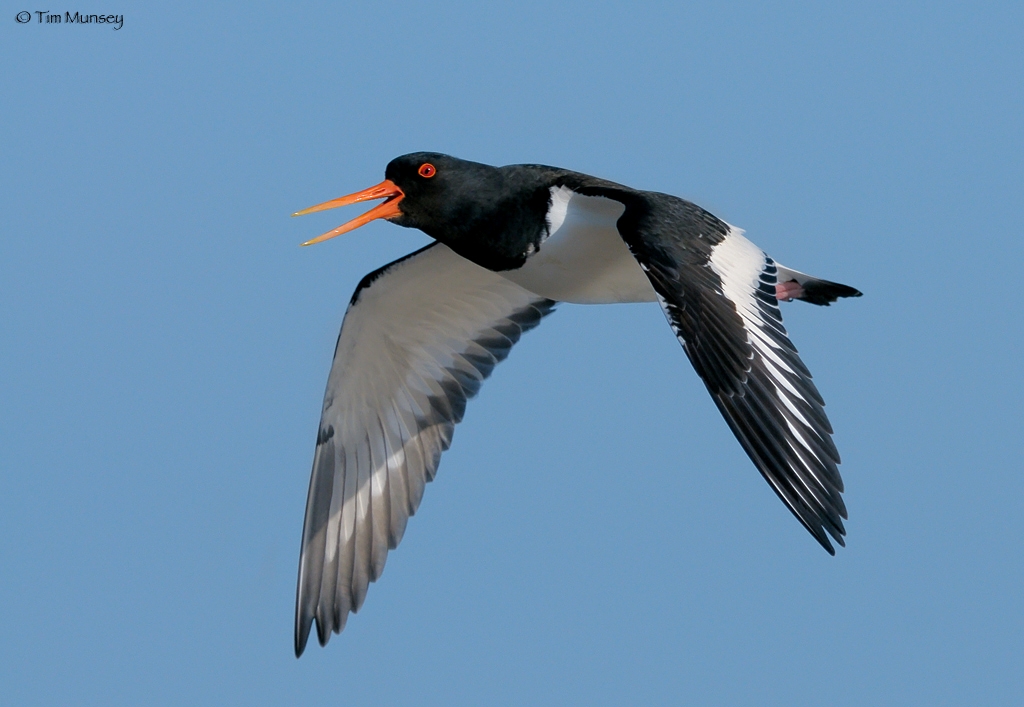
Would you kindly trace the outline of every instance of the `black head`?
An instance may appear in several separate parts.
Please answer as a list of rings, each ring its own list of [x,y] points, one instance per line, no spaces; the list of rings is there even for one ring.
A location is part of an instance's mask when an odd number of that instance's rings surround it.
[[[530,243],[534,243],[542,236],[549,201],[550,169],[523,165],[499,168],[432,152],[418,152],[397,157],[386,166],[384,182],[374,187],[297,212],[298,215],[373,199],[386,198],[385,202],[359,217],[307,243],[312,244],[354,229],[377,218],[383,218],[402,226],[419,229],[480,265],[497,270],[517,267],[524,262]]]
[[[417,228],[440,240],[458,238],[462,231],[475,230],[473,225],[500,203],[504,180],[500,169],[484,164],[463,160],[439,153],[419,152],[401,156],[391,161],[385,171],[385,177],[402,190],[404,196],[398,204],[400,215],[389,220],[399,225]]]

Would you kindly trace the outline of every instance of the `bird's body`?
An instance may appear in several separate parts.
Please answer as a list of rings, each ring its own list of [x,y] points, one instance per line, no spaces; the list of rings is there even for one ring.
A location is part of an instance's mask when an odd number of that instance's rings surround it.
[[[416,509],[470,397],[521,336],[559,303],[659,302],[689,358],[742,446],[783,502],[831,554],[829,536],[842,545],[846,513],[836,451],[821,398],[782,325],[777,300],[802,299],[822,305],[860,292],[779,266],[736,229],[690,202],[670,195],[640,191],[575,172],[537,165],[487,166],[433,153],[414,153],[390,162],[383,184],[300,213],[383,197],[384,204],[312,242],[345,232],[377,217],[422,230],[437,242],[367,275],[355,290],[338,342],[324,401],[303,532],[296,615],[296,653],[301,655],[314,619],[321,644],[344,626],[348,613],[357,610]]]
[[[595,304],[657,301],[653,287],[614,225],[624,209],[621,203],[601,197],[581,195],[564,186],[551,187],[550,202],[540,240],[522,266],[502,273],[507,278],[531,292],[556,301],[584,304]]]

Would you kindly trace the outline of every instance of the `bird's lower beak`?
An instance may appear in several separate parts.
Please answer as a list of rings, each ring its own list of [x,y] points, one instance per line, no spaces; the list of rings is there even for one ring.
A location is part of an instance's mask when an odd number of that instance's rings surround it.
[[[399,187],[389,180],[385,180],[381,183],[368,189],[332,200],[295,212],[292,216],[299,216],[311,213],[349,205],[362,201],[385,198],[385,201],[357,218],[353,219],[338,227],[302,244],[306,246],[321,242],[355,229],[373,220],[380,218],[388,219],[393,218],[401,214],[398,204],[405,195]]]

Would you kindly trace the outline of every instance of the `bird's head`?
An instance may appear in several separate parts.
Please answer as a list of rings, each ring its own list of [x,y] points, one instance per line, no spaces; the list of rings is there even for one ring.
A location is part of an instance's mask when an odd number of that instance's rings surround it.
[[[457,231],[470,230],[479,221],[486,218],[497,197],[503,179],[499,169],[483,164],[463,160],[439,153],[419,152],[397,157],[387,165],[384,181],[368,189],[322,203],[292,214],[296,216],[382,198],[386,200],[362,215],[302,245],[311,245],[350,231],[376,219],[382,218],[402,226],[417,228],[440,240],[459,236]]]

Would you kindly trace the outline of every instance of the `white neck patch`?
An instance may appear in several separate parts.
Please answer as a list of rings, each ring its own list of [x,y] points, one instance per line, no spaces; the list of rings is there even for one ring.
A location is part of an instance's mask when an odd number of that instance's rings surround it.
[[[502,275],[539,296],[561,301],[587,304],[656,301],[653,288],[620,235],[616,225],[625,208],[622,203],[606,197],[581,195],[566,187],[551,187],[551,199],[546,218],[547,229],[536,252],[529,253],[525,264],[516,270],[502,271]]]
[[[573,191],[567,187],[563,186],[550,187],[551,201],[546,217],[547,227],[547,232],[541,241],[546,240],[550,235],[561,228],[566,218],[569,204],[574,195]]]

